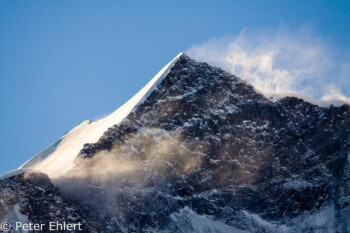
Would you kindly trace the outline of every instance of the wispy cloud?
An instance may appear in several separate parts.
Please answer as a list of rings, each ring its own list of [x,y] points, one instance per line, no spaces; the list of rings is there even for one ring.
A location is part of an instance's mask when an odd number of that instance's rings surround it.
[[[319,101],[326,101],[329,103],[350,102],[350,98],[345,95],[342,91],[350,78],[349,63],[334,51],[334,47],[327,40],[316,37],[310,31],[305,29],[294,32],[281,29],[279,30],[251,31],[243,30],[237,36],[228,36],[224,38],[214,38],[202,44],[191,47],[187,52],[194,58],[205,61],[221,67],[253,84],[256,89],[268,96],[278,95],[279,96],[291,95],[300,96],[309,96],[314,98]]]

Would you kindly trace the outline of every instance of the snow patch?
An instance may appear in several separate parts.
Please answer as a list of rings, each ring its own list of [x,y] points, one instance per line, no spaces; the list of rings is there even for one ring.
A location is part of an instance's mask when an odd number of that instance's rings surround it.
[[[179,228],[181,232],[192,233],[234,233],[249,233],[248,231],[242,230],[236,228],[214,220],[210,219],[209,216],[199,215],[189,208],[187,207],[181,209],[178,213],[170,215],[174,224]]]
[[[267,232],[273,232],[286,233],[291,232],[289,227],[288,227],[285,225],[279,225],[271,223],[265,220],[258,215],[256,214],[249,213],[246,211],[242,211],[245,216],[251,220],[256,223],[263,228],[267,230],[269,231]]]
[[[311,215],[305,217],[304,216],[302,221],[295,221],[300,223],[297,229],[301,231],[300,232],[311,229],[315,232],[335,232],[335,225],[334,227],[335,219],[335,215],[336,213],[334,204],[333,204],[326,207],[320,211]]]
[[[19,205],[15,205],[14,208],[14,212],[19,222],[24,223],[22,224],[26,223],[30,222],[29,221],[27,216],[22,214],[20,211],[20,209]]]
[[[325,207],[321,210],[317,212],[311,213],[306,212],[302,215],[290,220],[285,224],[272,223],[265,220],[256,214],[249,213],[246,211],[242,211],[246,217],[259,226],[267,232],[285,233],[304,232],[336,232],[334,222],[335,224],[335,215],[336,213],[334,204]]]
[[[11,211],[10,211],[4,216],[0,216],[0,222],[8,222],[14,229],[16,225],[16,222],[22,222],[20,223],[25,224],[29,223],[29,221],[28,217],[20,212],[20,206],[16,204],[16,205],[13,206]],[[30,231],[23,230],[20,228],[15,232],[20,233],[27,233]]]

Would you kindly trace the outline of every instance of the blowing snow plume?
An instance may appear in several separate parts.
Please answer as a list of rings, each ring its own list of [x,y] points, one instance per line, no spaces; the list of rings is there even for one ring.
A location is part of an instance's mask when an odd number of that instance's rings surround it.
[[[75,162],[76,165],[70,172],[63,176],[52,180],[68,198],[85,202],[88,205],[103,211],[109,210],[114,214],[117,209],[121,213],[119,200],[116,199],[116,193],[122,193],[126,190],[138,193],[146,190],[147,192],[161,190],[167,185],[176,181],[200,168],[201,162],[201,154],[197,149],[195,143],[185,143],[181,130],[169,131],[158,128],[145,128],[140,131],[129,135],[121,143],[117,143],[109,150],[103,150],[98,152],[92,157],[85,157],[78,156]],[[99,197],[92,201],[91,196]]]
[[[191,47],[187,52],[195,58],[206,61],[219,66],[240,77],[246,80],[250,83],[259,91],[263,93],[267,96],[298,96],[320,105],[326,105],[333,104],[340,105],[344,103],[350,103],[349,92],[350,81],[349,54],[346,54],[346,50],[339,53],[335,52],[335,47],[326,41],[313,35],[309,30],[305,29],[293,32],[281,29],[276,31],[271,30],[259,31],[253,31],[243,30],[236,36],[228,36],[220,39],[216,38],[210,40],[202,44]]]
[[[92,157],[85,158],[80,156],[75,160],[76,167],[69,172],[67,177],[80,178],[89,178],[101,183],[116,176],[122,176],[127,173],[128,179],[133,178],[131,174],[135,174],[142,173],[143,179],[150,172],[165,173],[174,172],[180,174],[186,174],[196,168],[200,168],[200,159],[194,144],[187,143],[183,140],[181,130],[169,131],[159,128],[145,128],[137,132],[129,135],[124,139],[122,143],[116,143],[110,150],[102,150],[98,152]]]

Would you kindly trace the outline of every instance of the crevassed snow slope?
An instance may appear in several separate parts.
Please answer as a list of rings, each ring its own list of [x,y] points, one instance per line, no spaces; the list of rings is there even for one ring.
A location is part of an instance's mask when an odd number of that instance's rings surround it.
[[[73,162],[85,143],[92,143],[97,142],[104,132],[110,127],[121,122],[126,116],[148,97],[148,96],[165,77],[176,62],[183,53],[180,53],[169,63],[162,69],[158,73],[155,77],[134,96],[127,102],[110,115],[96,122],[84,121],[62,137],[58,143],[55,143],[29,160],[18,169],[26,168],[40,171],[47,174],[52,178],[56,178],[64,174],[72,168],[74,164]]]

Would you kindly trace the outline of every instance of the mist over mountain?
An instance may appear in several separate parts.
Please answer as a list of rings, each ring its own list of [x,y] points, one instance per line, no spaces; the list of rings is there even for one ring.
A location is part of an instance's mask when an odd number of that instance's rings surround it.
[[[53,221],[63,221],[82,224],[83,232],[308,232],[350,232],[350,168],[350,105],[321,107],[295,97],[286,97],[273,101],[255,90],[249,83],[219,68],[192,59],[182,52],[158,73],[147,85],[128,102],[109,116],[96,122],[85,121],[69,132],[56,142],[28,161],[19,169],[0,178],[0,222],[6,221],[14,226],[16,221],[43,223]]]

